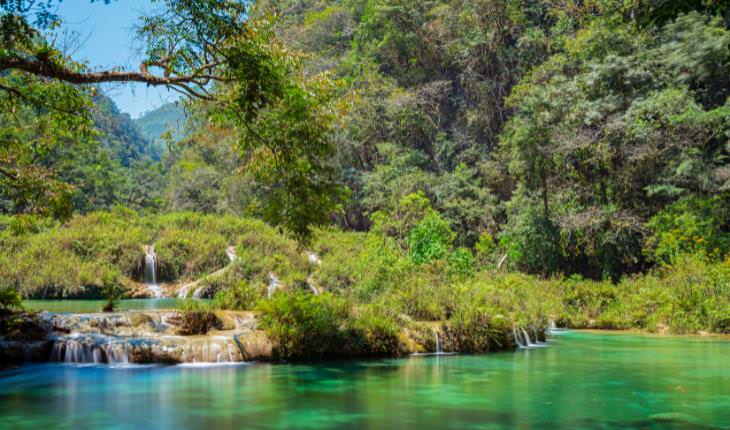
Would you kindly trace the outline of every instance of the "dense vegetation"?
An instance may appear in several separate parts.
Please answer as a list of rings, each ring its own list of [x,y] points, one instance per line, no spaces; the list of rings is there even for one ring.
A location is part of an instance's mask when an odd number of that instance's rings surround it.
[[[184,129],[178,124],[179,108],[171,104],[133,124],[91,85],[120,76],[95,74],[54,47],[48,35],[58,24],[48,1],[35,4],[35,19],[20,2],[0,2],[0,210],[6,214],[1,223],[0,283],[26,297],[69,297],[98,295],[111,282],[130,288],[143,277],[143,244],[156,244],[160,281],[176,283],[197,279],[226,265],[225,247],[235,245],[239,259],[220,276],[202,280],[216,307],[257,310],[284,358],[333,354],[333,345],[362,354],[396,353],[398,328],[438,322],[450,348],[482,352],[502,345],[515,324],[540,329],[551,319],[572,327],[670,329],[677,332],[730,331],[730,11],[726,2],[447,0],[258,1],[251,7],[223,1],[165,0],[157,14],[141,18],[137,33],[149,46],[141,69],[124,79],[174,87],[188,97]],[[276,273],[284,286],[270,301],[265,299],[269,273]],[[308,264],[303,248],[321,255],[321,264]],[[195,22],[194,28],[176,26],[180,21]],[[309,296],[308,285],[325,293]]]

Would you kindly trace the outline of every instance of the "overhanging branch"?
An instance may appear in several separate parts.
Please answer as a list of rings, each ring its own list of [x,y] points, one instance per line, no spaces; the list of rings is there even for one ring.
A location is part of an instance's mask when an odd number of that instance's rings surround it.
[[[126,83],[142,83],[152,86],[164,86],[173,88],[192,98],[211,99],[208,95],[204,94],[204,90],[200,91],[194,90],[190,85],[200,85],[200,81],[221,80],[216,77],[208,74],[197,74],[170,76],[158,76],[145,72],[117,71],[81,72],[69,69],[59,65],[49,60],[24,58],[19,56],[2,56],[0,60],[0,71],[13,70],[24,71],[39,76],[56,79],[73,84],[88,84],[117,82]]]

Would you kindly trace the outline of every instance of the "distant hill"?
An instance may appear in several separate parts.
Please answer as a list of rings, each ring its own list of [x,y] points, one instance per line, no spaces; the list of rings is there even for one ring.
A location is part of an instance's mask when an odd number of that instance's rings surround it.
[[[184,128],[186,115],[184,109],[179,104],[169,103],[146,113],[134,121],[137,127],[145,138],[149,141],[154,143],[161,148],[160,136],[167,131],[172,131],[173,137],[177,139],[184,135]]]
[[[104,95],[92,98],[96,108],[94,118],[97,129],[102,133],[100,139],[104,147],[108,149],[114,158],[120,161],[123,166],[128,167],[136,160],[147,157],[157,160],[161,159],[161,150],[153,145],[151,140],[147,139],[131,118],[129,114],[121,112],[112,99]]]

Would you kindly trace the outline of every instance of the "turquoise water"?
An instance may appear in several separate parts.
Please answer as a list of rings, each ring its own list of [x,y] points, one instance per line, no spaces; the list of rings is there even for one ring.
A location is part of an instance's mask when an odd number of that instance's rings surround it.
[[[253,364],[234,367],[191,368],[182,366],[123,368],[36,365],[0,372],[0,429],[90,428],[253,429],[556,429],[689,429],[730,428],[730,341],[717,338],[676,338],[570,332],[561,335],[547,348],[476,356],[459,355],[385,360],[286,365]]]
[[[45,311],[63,313],[89,313],[100,312],[106,303],[106,300],[24,300],[23,304],[25,308],[32,310]],[[173,298],[166,299],[130,299],[120,300],[117,306],[117,310],[139,310],[170,309],[179,308],[184,300]],[[200,300],[206,302],[210,300]]]

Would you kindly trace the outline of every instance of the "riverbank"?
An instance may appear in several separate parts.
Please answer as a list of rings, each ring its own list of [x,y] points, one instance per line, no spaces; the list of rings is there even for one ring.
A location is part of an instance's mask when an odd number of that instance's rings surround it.
[[[2,316],[0,323],[8,333],[0,339],[0,363],[45,362],[100,364],[154,363],[163,364],[198,363],[230,363],[254,361],[279,361],[287,359],[307,359],[403,356],[414,354],[453,352],[482,352],[514,349],[521,345],[526,346],[545,338],[544,328],[516,328],[496,333],[493,326],[490,339],[467,339],[465,333],[457,331],[446,322],[432,322],[404,321],[400,330],[385,346],[383,337],[364,332],[359,332],[353,327],[339,327],[342,342],[332,343],[326,351],[305,349],[285,351],[280,337],[262,324],[261,316],[253,312],[235,311],[217,311],[210,314],[170,310],[140,310],[108,313],[22,313]],[[482,349],[464,348],[463,345],[483,345]]]

